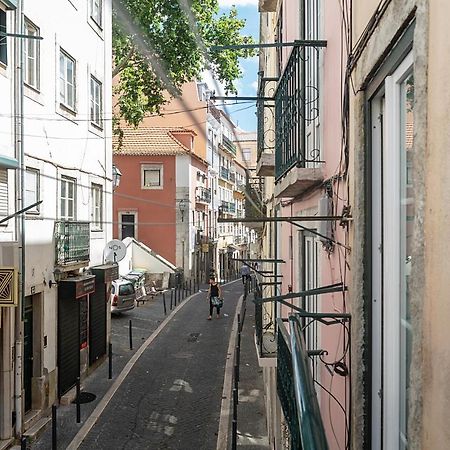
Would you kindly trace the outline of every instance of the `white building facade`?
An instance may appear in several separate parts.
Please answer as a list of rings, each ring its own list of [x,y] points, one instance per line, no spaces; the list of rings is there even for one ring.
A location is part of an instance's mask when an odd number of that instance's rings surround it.
[[[22,354],[22,359],[8,368],[20,374],[15,379],[10,375],[8,394],[2,406],[0,432],[3,439],[19,435],[46,413],[52,404],[72,390],[78,376],[83,379],[105,356],[109,332],[109,287],[117,269],[103,265],[103,250],[112,236],[112,228],[111,59],[111,0],[96,1],[66,0],[55,4],[48,2],[28,2],[24,5],[18,0],[17,9],[7,12],[11,27],[5,31],[12,33],[14,17],[19,17],[15,31],[27,35],[22,47],[22,70],[13,71],[14,61],[20,68],[20,63],[12,57],[5,63],[0,62],[0,97],[9,96],[11,104],[17,102],[23,127],[18,131],[23,137],[22,143],[3,144],[14,139],[12,117],[18,112],[1,110],[0,126],[2,145],[0,151],[18,159],[20,168],[15,172],[23,176],[23,206],[36,205],[27,211],[17,234],[7,232],[13,221],[1,229],[2,241],[13,240],[25,243],[23,266],[17,266],[18,272],[24,274],[23,281],[18,283],[18,304],[15,322],[13,309],[2,308],[1,335],[9,334],[9,342],[2,341],[2,351]],[[15,212],[14,197],[21,197],[20,182],[15,190],[11,185],[8,213]],[[19,44],[18,39],[7,38],[8,53]],[[15,424],[8,421],[14,414]]]

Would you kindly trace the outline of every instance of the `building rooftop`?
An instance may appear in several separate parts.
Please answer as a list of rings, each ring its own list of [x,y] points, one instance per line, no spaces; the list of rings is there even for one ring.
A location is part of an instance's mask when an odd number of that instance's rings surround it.
[[[119,136],[113,135],[113,153],[116,155],[170,155],[190,153],[190,149],[188,148],[176,138],[176,134],[190,134],[194,137],[196,133],[192,130],[181,127],[140,127],[136,128],[129,126],[121,126],[122,133],[123,131],[121,146]]]

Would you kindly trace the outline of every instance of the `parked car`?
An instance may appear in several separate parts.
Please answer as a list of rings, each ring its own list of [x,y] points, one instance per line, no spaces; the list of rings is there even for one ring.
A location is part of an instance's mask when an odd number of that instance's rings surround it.
[[[112,282],[111,301],[111,313],[119,313],[133,309],[135,307],[136,293],[134,283],[128,280],[123,279],[119,279]]]

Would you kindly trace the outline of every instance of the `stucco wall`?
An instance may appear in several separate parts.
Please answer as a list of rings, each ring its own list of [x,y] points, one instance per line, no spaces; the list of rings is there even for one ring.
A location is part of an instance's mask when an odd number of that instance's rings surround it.
[[[382,62],[382,56],[390,45],[396,33],[404,23],[413,10],[417,6],[414,40],[415,113],[414,158],[413,167],[414,191],[416,214],[414,222],[414,240],[412,272],[411,301],[412,327],[414,331],[411,371],[409,445],[411,449],[440,448],[439,446],[422,446],[421,431],[422,344],[421,339],[422,315],[422,306],[425,289],[423,268],[424,170],[423,163],[426,150],[427,128],[427,60],[426,56],[428,23],[427,16],[427,1],[392,0],[380,22],[365,47],[352,75],[355,92],[350,94],[350,176],[353,181],[350,186],[350,192],[353,220],[350,232],[352,277],[350,290],[352,301],[351,305],[352,321],[352,442],[353,448],[368,448],[370,441],[364,441],[370,429],[369,416],[370,394],[368,380],[370,373],[370,348],[367,344],[370,327],[370,288],[371,268],[366,259],[368,242],[366,209],[371,205],[367,194],[370,188],[366,171],[369,155],[366,143],[366,133],[365,92],[360,89],[370,73]],[[358,31],[364,29],[374,10],[374,4],[379,2],[358,2],[355,7],[353,29]]]

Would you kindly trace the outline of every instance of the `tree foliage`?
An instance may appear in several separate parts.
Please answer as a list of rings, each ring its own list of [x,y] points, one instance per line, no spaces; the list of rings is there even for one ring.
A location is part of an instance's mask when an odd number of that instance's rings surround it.
[[[160,112],[160,107],[166,102],[164,93],[168,92],[173,96],[179,95],[182,84],[197,79],[205,68],[211,69],[216,78],[224,84],[227,92],[236,92],[234,82],[241,74],[238,58],[250,56],[253,51],[243,50],[209,51],[210,47],[216,45],[231,45],[253,43],[253,38],[240,34],[246,22],[238,18],[236,9],[232,8],[228,14],[219,14],[218,0],[115,0],[113,14],[113,41],[114,63],[113,75],[119,75],[115,89],[120,117],[136,127],[146,115]]]

